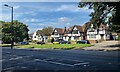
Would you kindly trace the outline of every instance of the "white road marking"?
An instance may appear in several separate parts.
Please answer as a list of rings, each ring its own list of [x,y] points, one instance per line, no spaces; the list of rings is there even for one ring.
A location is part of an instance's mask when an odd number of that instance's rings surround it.
[[[75,65],[66,64],[57,62],[51,61],[42,60],[38,59],[37,61],[47,62],[50,63],[62,65],[68,66],[72,66],[73,67]]]
[[[13,60],[22,59],[24,57],[15,57],[17,58],[12,58],[8,60]]]
[[[79,65],[85,65],[90,63],[88,62],[82,62],[84,63],[80,63],[74,64],[74,66]]]
[[[66,63],[57,62],[57,61],[55,62],[55,61],[47,61],[47,60],[52,60],[52,59],[43,59],[43,60],[40,59],[35,59],[36,61],[48,62],[48,63],[59,64],[59,65],[64,65],[64,66],[72,66],[72,67],[77,65],[86,65],[86,64],[89,64],[89,62],[83,62],[83,61],[79,61],[80,63],[76,63],[76,64],[66,64]],[[61,60],[61,61],[63,61]],[[78,62],[78,61],[77,61]],[[82,63],[81,63],[82,62]]]

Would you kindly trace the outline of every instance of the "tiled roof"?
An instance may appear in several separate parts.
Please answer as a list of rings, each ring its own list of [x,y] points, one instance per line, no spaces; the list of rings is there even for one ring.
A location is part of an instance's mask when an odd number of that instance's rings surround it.
[[[73,27],[71,27],[67,29],[65,33],[67,33],[65,34],[71,33]]]
[[[89,22],[86,23],[82,26],[83,30],[83,32],[86,32],[88,28],[90,28],[91,23]],[[102,24],[101,23],[99,28],[106,29],[108,29],[107,25]]]
[[[107,25],[102,24],[101,23],[99,28],[108,29]]]
[[[75,25],[73,26],[71,26],[71,27],[67,29],[65,33],[67,34],[72,32],[74,27],[76,27],[79,32],[83,32],[83,30],[81,26]]]
[[[84,32],[88,31],[87,30],[90,26],[90,22],[85,23],[82,27],[83,31]]]
[[[82,26],[76,26],[76,28],[77,28],[79,32],[83,32]]]
[[[57,33],[60,34],[64,34],[65,30],[65,28],[55,28],[54,31],[57,30]]]
[[[31,34],[28,35],[31,36],[35,33],[31,33]]]

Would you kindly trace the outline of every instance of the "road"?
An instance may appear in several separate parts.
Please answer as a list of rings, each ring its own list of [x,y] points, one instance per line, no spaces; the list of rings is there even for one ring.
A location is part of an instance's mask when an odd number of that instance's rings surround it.
[[[120,66],[119,59],[120,58],[119,55],[120,51],[113,51],[109,52],[103,51],[94,51],[76,50],[50,50],[44,49],[44,50],[24,49],[18,49],[2,48],[2,60],[0,60],[2,63],[2,70],[5,71],[16,72],[13,70],[25,70],[23,71],[30,70],[37,70],[46,71],[52,70],[56,72],[63,71],[74,71],[72,72],[78,71],[78,72],[82,70],[82,71],[91,72],[98,72],[98,70],[113,71],[117,72],[118,70],[119,64]]]

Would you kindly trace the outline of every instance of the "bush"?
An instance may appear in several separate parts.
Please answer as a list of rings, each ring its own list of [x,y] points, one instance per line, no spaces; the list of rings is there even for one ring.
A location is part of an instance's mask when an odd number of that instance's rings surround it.
[[[48,39],[47,42],[51,42],[51,39]]]
[[[120,33],[118,36],[118,40],[120,41]]]
[[[37,41],[38,40],[33,40],[32,43],[36,43]]]

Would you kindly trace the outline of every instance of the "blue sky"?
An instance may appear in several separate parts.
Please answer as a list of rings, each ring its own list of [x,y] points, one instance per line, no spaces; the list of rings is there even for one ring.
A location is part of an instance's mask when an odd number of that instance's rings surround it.
[[[28,32],[31,33],[43,28],[43,27],[52,26],[55,28],[55,27],[59,28],[68,27],[75,25],[81,25],[81,26],[85,23],[89,21],[90,18],[89,15],[93,10],[88,9],[87,7],[83,8],[78,8],[78,2],[5,2],[7,3],[2,3],[2,13],[0,10],[0,20],[7,21],[11,21],[11,9],[3,6],[5,5],[3,4],[7,4],[14,7],[14,20],[18,20],[18,21],[22,22],[27,25],[30,31]]]

